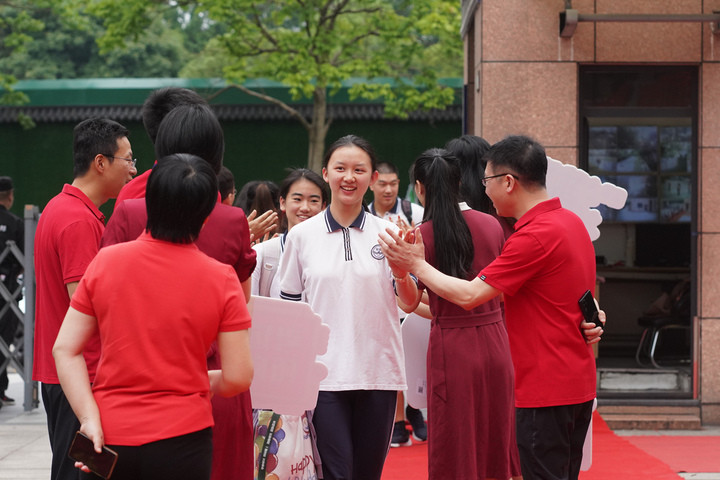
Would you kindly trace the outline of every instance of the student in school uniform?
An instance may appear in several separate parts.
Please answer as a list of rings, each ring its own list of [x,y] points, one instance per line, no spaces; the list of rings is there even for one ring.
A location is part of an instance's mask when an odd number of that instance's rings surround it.
[[[349,135],[338,139],[328,150],[323,161],[323,177],[331,189],[331,204],[325,211],[297,225],[289,232],[280,264],[281,280],[281,297],[288,300],[306,301],[331,329],[327,353],[318,357],[329,369],[328,376],[322,381],[313,420],[325,480],[341,478],[380,479],[392,432],[397,392],[406,388],[403,351],[391,270],[380,249],[377,233],[396,226],[367,212],[363,206],[363,198],[369,186],[377,180],[376,157],[370,144],[360,137]]]
[[[252,294],[258,296],[280,298],[280,276],[278,272],[279,261],[284,252],[287,233],[297,225],[313,217],[326,208],[329,198],[327,185],[321,176],[313,171],[302,167],[291,170],[279,186],[279,206],[284,218],[283,233],[253,246],[257,254],[257,263],[252,275]],[[275,413],[271,410],[255,410],[253,418],[256,444],[255,479],[264,474],[274,474],[281,478],[294,478],[296,464],[288,462],[279,462],[275,465],[261,460],[268,453],[263,451],[267,440],[262,427],[270,422]],[[298,436],[287,435],[282,443],[282,450],[293,452],[295,457],[302,456],[302,460],[308,460],[307,455],[314,449],[315,434],[311,424],[313,411],[308,411],[300,415],[280,415],[279,420],[286,432],[290,429],[303,429],[302,446],[288,443]],[[309,463],[303,468],[301,478],[312,478],[319,470],[320,458],[313,453]]]

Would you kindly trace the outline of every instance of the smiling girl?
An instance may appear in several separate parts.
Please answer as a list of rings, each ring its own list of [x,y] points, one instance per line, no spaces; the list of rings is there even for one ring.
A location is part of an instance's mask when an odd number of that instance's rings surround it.
[[[288,300],[306,301],[331,329],[327,353],[318,357],[329,369],[328,376],[321,382],[317,405],[313,418],[325,480],[338,478],[379,479],[391,438],[397,391],[405,389],[404,360],[392,274],[378,243],[378,233],[395,226],[370,214],[363,207],[363,196],[377,178],[375,153],[367,141],[354,135],[339,138],[328,150],[323,161],[323,177],[331,189],[331,204],[324,212],[298,225],[289,233],[280,265],[281,297]]]
[[[257,253],[257,264],[252,276],[252,294],[276,298],[280,297],[279,277],[276,276],[279,259],[284,251],[287,234],[295,226],[317,214],[325,208],[329,200],[329,196],[326,183],[319,174],[304,168],[298,168],[291,171],[281,184],[279,194],[279,201],[280,209],[284,214],[287,227],[283,234],[252,246]]]

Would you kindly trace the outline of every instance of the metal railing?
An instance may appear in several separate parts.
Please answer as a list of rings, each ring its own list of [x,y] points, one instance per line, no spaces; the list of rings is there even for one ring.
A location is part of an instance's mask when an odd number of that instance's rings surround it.
[[[38,383],[32,380],[33,351],[35,315],[35,300],[34,249],[34,240],[39,214],[38,206],[26,205],[24,213],[25,236],[24,241],[24,254],[13,240],[8,240],[5,245],[0,245],[0,264],[13,257],[24,267],[21,281],[13,286],[13,282],[7,282],[11,285],[12,291],[2,282],[0,282],[0,295],[1,299],[0,318],[4,321],[13,321],[12,315],[18,320],[18,329],[20,334],[14,337],[9,344],[0,337],[0,351],[5,359],[0,365],[1,371],[10,366],[19,373],[24,383],[24,410],[29,411],[39,406],[38,391]],[[23,296],[24,291],[25,312],[21,310],[19,303]]]

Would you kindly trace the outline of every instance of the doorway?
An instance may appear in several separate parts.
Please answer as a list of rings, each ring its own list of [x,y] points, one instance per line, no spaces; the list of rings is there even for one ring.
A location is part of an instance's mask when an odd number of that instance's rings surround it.
[[[629,198],[621,211],[600,207],[603,218],[600,237],[595,243],[601,307],[607,312],[610,323],[598,350],[599,397],[688,398],[692,396],[692,335],[690,319],[695,311],[696,207],[698,69],[692,66],[610,66],[589,65],[580,67],[579,81],[580,129],[580,163],[589,173],[626,189]],[[672,295],[684,284],[690,284],[688,311],[671,318]],[[628,373],[626,385],[611,382],[612,388],[602,388],[603,373],[611,372],[616,381],[620,371]],[[666,320],[659,321],[651,315],[665,315]]]

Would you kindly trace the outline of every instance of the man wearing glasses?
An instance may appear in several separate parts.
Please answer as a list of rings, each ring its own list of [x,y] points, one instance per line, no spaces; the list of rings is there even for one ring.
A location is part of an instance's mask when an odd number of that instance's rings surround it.
[[[80,425],[60,386],[52,353],[52,347],[69,306],[70,299],[88,265],[98,251],[104,227],[105,218],[98,208],[111,198],[116,198],[120,190],[137,172],[127,129],[118,123],[105,118],[93,118],[79,123],[74,129],[73,148],[73,180],[71,184],[65,184],[61,192],[49,201],[43,211],[37,226],[34,249],[36,277],[36,314],[33,379],[42,382],[41,392],[47,416],[48,430],[53,455],[51,473],[51,479],[78,479],[78,472],[67,455],[74,435]],[[84,356],[92,384],[100,353],[99,337],[95,337],[85,349]]]
[[[487,164],[482,182],[499,215],[517,219],[514,232],[507,240],[500,255],[470,281],[444,275],[426,262],[422,242],[412,236],[405,241],[393,233],[381,237],[382,250],[390,263],[410,272],[442,298],[470,309],[504,293],[506,321],[515,373],[515,395],[517,440],[523,479],[577,479],[581,465],[583,444],[591,418],[596,389],[595,359],[590,344],[598,341],[603,329],[584,321],[578,301],[586,290],[594,291],[596,278],[594,248],[583,222],[572,212],[562,207],[558,198],[550,198],[546,189],[547,157],[541,145],[526,136],[511,136],[495,144],[484,156]],[[413,304],[402,292],[398,290],[404,303]],[[602,311],[600,317],[604,324],[605,315]]]

